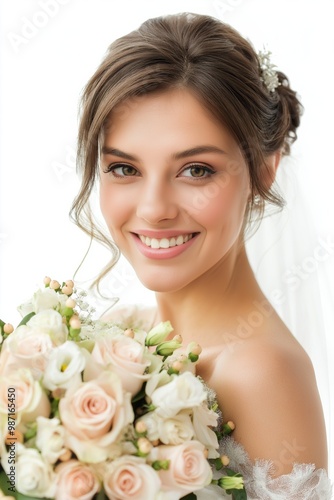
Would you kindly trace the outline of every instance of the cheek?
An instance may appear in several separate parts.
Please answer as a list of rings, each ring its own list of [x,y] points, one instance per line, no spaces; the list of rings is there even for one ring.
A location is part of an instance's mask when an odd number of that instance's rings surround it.
[[[212,228],[217,230],[220,227],[228,225],[228,226],[241,225],[243,221],[248,195],[248,185],[235,179],[224,184],[213,183],[205,187],[192,201],[192,211],[193,215],[199,223],[208,229]]]
[[[99,194],[101,212],[107,224],[110,231],[117,230],[118,227],[123,224],[129,215],[129,207],[126,201],[126,197],[122,196],[121,190],[115,189],[111,189],[111,187],[107,185],[101,184],[100,187],[100,196]]]

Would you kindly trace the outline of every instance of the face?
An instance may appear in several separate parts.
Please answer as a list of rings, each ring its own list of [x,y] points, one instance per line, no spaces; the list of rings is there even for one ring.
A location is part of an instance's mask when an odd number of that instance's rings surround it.
[[[128,113],[119,113],[115,110],[105,131],[101,156],[100,179],[100,200],[101,210],[113,239],[123,254],[130,262],[142,283],[148,288],[160,292],[172,292],[188,287],[209,275],[218,280],[223,271],[233,247],[238,244],[250,191],[248,170],[237,144],[229,133],[189,91],[178,89],[159,94],[148,95],[131,102]]]

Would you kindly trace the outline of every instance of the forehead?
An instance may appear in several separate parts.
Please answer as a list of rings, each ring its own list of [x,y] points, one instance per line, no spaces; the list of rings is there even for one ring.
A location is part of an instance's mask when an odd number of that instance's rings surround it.
[[[178,88],[162,92],[133,97],[116,106],[109,115],[104,130],[104,142],[129,141],[139,142],[145,138],[153,143],[156,141],[160,142],[164,140],[178,143],[183,140],[188,140],[198,142],[223,142],[230,147],[235,147],[236,143],[228,130],[205,106],[189,89]]]

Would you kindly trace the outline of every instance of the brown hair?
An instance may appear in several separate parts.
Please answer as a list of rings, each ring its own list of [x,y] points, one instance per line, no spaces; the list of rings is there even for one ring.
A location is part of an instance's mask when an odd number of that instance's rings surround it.
[[[75,223],[93,238],[112,248],[117,259],[117,250],[94,220],[89,203],[89,198],[98,175],[99,143],[104,126],[110,114],[119,104],[129,102],[134,97],[178,87],[188,88],[229,130],[239,145],[248,164],[253,200],[256,194],[259,201],[256,205],[257,212],[263,214],[265,200],[281,208],[284,200],[265,182],[266,156],[279,151],[286,155],[290,153],[290,146],[296,138],[296,130],[300,123],[301,105],[286,76],[278,71],[279,86],[273,91],[269,91],[263,81],[258,57],[252,46],[232,27],[210,16],[186,13],[148,19],[139,28],[111,44],[104,59],[85,87],[82,98],[81,120],[78,139],[78,169],[82,176],[81,188],[73,203],[70,214]],[[252,200],[248,213],[252,212],[253,204]],[[108,266],[103,274],[112,267]]]

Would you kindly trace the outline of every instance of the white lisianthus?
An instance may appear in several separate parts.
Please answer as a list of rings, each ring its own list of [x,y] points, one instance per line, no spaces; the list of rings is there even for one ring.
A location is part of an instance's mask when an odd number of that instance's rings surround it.
[[[42,417],[36,417],[37,424],[36,445],[46,462],[52,464],[56,463],[58,459],[65,451],[64,443],[65,435],[65,428],[60,423],[59,419],[55,418],[50,419]]]
[[[68,297],[64,295],[57,293],[54,289],[46,288],[42,290],[40,289],[34,294],[32,303],[33,305],[33,310],[37,313],[46,310],[59,308],[60,305],[67,300]]]
[[[16,464],[16,483],[19,488],[19,492],[33,498],[53,498],[56,490],[56,476],[51,465],[45,461],[41,455],[36,449],[26,448],[22,445],[18,443],[17,445]]]
[[[162,370],[162,371],[158,373],[154,373],[148,381],[145,388],[146,395],[150,398],[151,398],[153,393],[156,389],[165,385],[171,382],[172,378],[172,376],[168,374],[166,370]]]
[[[206,405],[201,405],[193,408],[193,426],[195,433],[195,438],[203,444],[207,448],[208,452],[208,458],[215,458],[219,457],[218,449],[219,445],[216,433],[209,427],[215,428],[217,424],[218,415],[214,411],[209,409]]]
[[[66,326],[63,322],[61,314],[56,311],[52,309],[48,309],[40,312],[35,315],[28,321],[27,325],[31,328],[40,332],[47,333],[50,337],[54,344],[58,345],[63,343],[67,340],[68,331]]]
[[[173,376],[170,382],[154,390],[154,391],[151,395],[151,400],[157,414],[166,418],[175,416],[180,411],[189,408],[193,408],[202,404],[206,399],[206,393],[203,384],[198,378],[193,376],[190,372],[185,372],[177,376]]]
[[[52,391],[58,388],[67,389],[71,386],[81,382],[81,373],[85,367],[85,357],[80,347],[75,343],[71,341],[68,341],[53,350],[50,356],[44,373],[43,384],[46,388]]]

